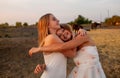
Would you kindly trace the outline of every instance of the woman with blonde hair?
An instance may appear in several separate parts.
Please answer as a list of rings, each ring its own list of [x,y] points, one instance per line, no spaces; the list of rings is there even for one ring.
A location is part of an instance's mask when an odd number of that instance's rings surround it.
[[[43,73],[41,77],[42,78],[66,78],[66,66],[67,60],[65,56],[74,56],[72,55],[73,51],[72,49],[66,49],[68,50],[63,50],[59,52],[57,51],[49,51],[49,52],[47,51],[43,52],[45,62],[46,66],[46,70]],[[59,37],[55,34],[57,29],[61,28],[60,27],[59,22],[60,21],[56,19],[54,15],[49,13],[50,14],[46,14],[41,17],[38,23],[38,39],[39,47],[50,46],[52,44],[59,43],[63,43],[63,41],[59,39]],[[38,64],[35,69],[34,73],[39,73],[40,69],[40,65]],[[29,53],[35,51],[39,51],[39,50],[35,48],[31,48],[33,49],[30,49]],[[82,43],[86,41],[87,40],[82,40],[84,41],[80,43]],[[69,54],[67,53],[68,51],[69,53]],[[82,32],[84,32],[83,30]]]
[[[66,60],[67,60],[62,53],[58,52],[53,52],[49,53],[43,52],[45,62],[46,66],[47,64],[46,71],[44,71],[41,77],[42,78],[66,78]],[[38,40],[39,46],[42,46],[40,47],[50,45],[49,39],[52,39],[50,38],[55,36],[54,33],[56,29],[60,28],[59,23],[59,21],[51,14],[45,14],[47,15],[43,15],[40,19],[38,23]],[[36,73],[39,71],[36,69],[35,72]],[[52,40],[51,43],[53,42]],[[51,35],[52,34],[54,35]],[[63,65],[60,65],[61,64]]]

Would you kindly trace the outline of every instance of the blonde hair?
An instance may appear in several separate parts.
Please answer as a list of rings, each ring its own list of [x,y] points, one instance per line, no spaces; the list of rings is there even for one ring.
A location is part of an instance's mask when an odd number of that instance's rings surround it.
[[[48,28],[50,19],[50,15],[51,15],[53,14],[49,13],[44,15],[39,19],[38,26],[38,44],[39,46],[43,46],[44,45],[44,41],[45,37],[49,34],[48,32]]]

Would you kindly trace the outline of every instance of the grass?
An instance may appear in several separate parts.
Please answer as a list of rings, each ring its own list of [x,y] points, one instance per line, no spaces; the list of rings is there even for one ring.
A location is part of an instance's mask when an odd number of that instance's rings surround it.
[[[108,78],[120,78],[120,47],[119,49],[120,45],[120,30],[118,29],[97,29],[99,30],[94,30],[87,33],[92,37],[92,38],[95,42],[97,46],[99,52],[100,60],[102,64],[104,70],[107,77]]]
[[[24,37],[6,38],[0,38],[0,72],[0,78],[38,78],[40,77],[40,73],[39,75],[34,75],[33,73],[35,66],[39,63],[43,63],[43,58],[42,54],[39,53],[34,55],[33,56],[32,58],[28,56],[28,51],[31,47],[36,46],[37,46],[37,38],[36,36],[34,37]],[[95,42],[97,46],[99,52],[100,60],[101,63],[107,77],[108,78],[120,78],[120,47],[119,49],[120,43],[120,30],[118,29],[98,29],[96,30],[88,31],[88,33],[92,38]],[[68,63],[68,69],[70,72],[74,66],[74,64],[71,58],[70,60],[69,58]],[[33,31],[36,32],[36,29]],[[32,31],[32,29],[29,30]]]

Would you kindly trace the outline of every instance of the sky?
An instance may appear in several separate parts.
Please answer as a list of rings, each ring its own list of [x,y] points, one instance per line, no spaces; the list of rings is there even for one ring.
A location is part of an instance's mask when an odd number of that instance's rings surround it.
[[[51,13],[54,14],[55,17],[60,20],[60,23],[67,23],[74,20],[79,15],[81,15],[91,20],[99,22],[101,21],[105,21],[103,20],[108,17],[112,17],[114,15],[119,15],[120,17],[120,0],[0,0],[0,23],[4,23],[7,22],[12,25],[13,25],[18,21],[23,22],[27,22],[29,24],[33,24],[37,22],[41,16],[47,13]]]

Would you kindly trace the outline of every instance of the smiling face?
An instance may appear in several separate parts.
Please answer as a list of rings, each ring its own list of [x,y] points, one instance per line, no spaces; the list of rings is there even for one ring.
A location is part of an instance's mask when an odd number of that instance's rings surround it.
[[[55,16],[51,14],[49,18],[49,27],[52,28],[56,29],[60,28],[59,21]]]
[[[72,33],[69,31],[65,29],[61,28],[57,30],[56,35],[58,35],[60,39],[61,39],[65,42],[71,40],[72,38]]]

